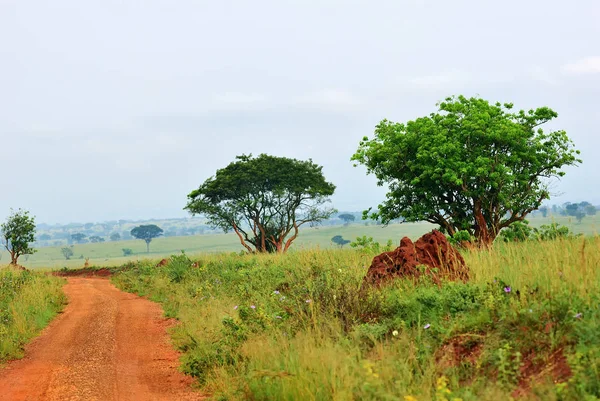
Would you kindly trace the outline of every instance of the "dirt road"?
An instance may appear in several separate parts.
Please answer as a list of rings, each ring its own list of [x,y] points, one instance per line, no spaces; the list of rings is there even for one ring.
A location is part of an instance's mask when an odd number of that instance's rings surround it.
[[[69,300],[64,312],[51,323],[40,336],[27,347],[25,359],[9,363],[5,368],[0,368],[0,401],[36,400],[62,401],[69,400],[103,401],[122,400],[195,400],[203,398],[190,388],[192,380],[177,371],[178,355],[170,345],[166,328],[171,324],[163,317],[161,308],[156,304],[131,294],[119,291],[105,278],[70,278],[64,288]]]

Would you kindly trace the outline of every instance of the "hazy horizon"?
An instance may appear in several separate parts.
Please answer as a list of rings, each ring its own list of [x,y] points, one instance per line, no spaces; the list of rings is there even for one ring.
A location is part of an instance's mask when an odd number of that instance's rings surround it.
[[[382,202],[386,193],[362,167],[354,168],[349,160],[362,136],[370,136],[379,120],[406,121],[434,112],[436,102],[450,95],[480,96],[491,101],[512,102],[518,110],[547,106],[557,111],[560,117],[543,129],[564,129],[581,152],[582,166],[566,169],[567,175],[553,185],[553,192],[562,194],[547,203],[588,201],[600,205],[598,182],[600,137],[594,132],[600,124],[597,107],[600,96],[600,2],[585,0],[573,4],[557,1],[544,1],[489,3],[461,0],[453,2],[420,0],[367,2],[334,0],[225,2],[148,0],[144,2],[108,0],[100,2],[21,0],[0,1],[0,34],[7,39],[0,44],[3,62],[0,66],[0,140],[3,162],[0,220],[4,220],[11,207],[29,209],[39,223],[94,222],[123,219],[176,218],[189,216],[183,209],[188,193],[240,154],[261,153],[312,160],[323,166],[324,176],[338,187],[331,201],[338,210],[359,211]]]

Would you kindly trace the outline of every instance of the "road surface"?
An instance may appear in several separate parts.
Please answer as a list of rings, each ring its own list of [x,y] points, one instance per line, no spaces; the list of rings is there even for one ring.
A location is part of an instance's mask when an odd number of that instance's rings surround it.
[[[64,288],[70,302],[63,311],[26,349],[25,359],[11,362],[0,370],[0,400],[62,401],[189,400],[203,399],[199,393],[191,389],[192,379],[177,371],[179,354],[170,345],[166,329],[173,323],[164,318],[160,306],[142,298],[118,290],[105,278],[69,278]]]

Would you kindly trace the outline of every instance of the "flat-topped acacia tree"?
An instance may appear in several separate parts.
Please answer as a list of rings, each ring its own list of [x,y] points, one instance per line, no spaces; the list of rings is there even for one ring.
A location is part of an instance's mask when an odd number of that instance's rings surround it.
[[[250,252],[286,252],[299,234],[299,227],[305,224],[315,224],[332,216],[337,210],[327,206],[330,197],[334,192],[335,186],[326,180],[322,172],[322,167],[312,162],[262,154],[257,157],[250,155],[237,156],[236,160],[224,168],[217,171],[215,176],[208,179],[198,188],[188,195],[188,203],[185,209],[191,213],[205,215],[212,226],[220,228],[225,232],[232,230],[236,233],[242,245]]]
[[[467,231],[482,246],[490,246],[501,229],[524,219],[530,212],[539,208],[550,195],[548,185],[550,178],[564,176],[563,167],[581,163],[572,142],[563,130],[545,132],[539,127],[557,117],[557,113],[546,106],[528,111],[512,112],[513,104],[490,103],[484,99],[459,96],[444,99],[437,112],[406,123],[396,123],[384,120],[376,126],[374,139],[364,138],[351,159],[366,166],[367,172],[376,175],[379,185],[388,185],[387,198],[370,217],[386,223],[400,217],[407,221],[427,221],[439,225],[446,233],[453,235],[459,231]]]
[[[158,237],[163,234],[163,230],[156,225],[152,224],[148,225],[141,225],[136,227],[132,229],[130,233],[134,238],[144,240],[147,246],[147,253],[149,253],[149,247],[151,240]]]

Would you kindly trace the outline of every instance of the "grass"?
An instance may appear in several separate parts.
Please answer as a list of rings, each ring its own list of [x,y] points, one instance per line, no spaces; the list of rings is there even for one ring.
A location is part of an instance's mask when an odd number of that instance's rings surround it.
[[[37,272],[15,270],[9,267],[0,268],[0,364],[8,360],[22,357],[24,345],[41,331],[62,308],[66,301],[65,297],[61,289],[64,280]]]
[[[207,254],[196,257],[197,268],[186,255],[176,255],[166,267],[155,267],[155,261],[135,263],[112,279],[120,288],[146,296],[162,304],[166,314],[182,321],[171,333],[176,345],[183,353],[181,370],[196,377],[200,386],[216,400],[494,400],[515,398],[553,400],[594,400],[600,397],[600,236],[557,241],[499,244],[487,252],[467,252],[464,256],[473,273],[470,283],[447,283],[437,286],[428,281],[399,281],[382,289],[359,290],[373,254],[355,249],[301,249],[282,256],[266,255]]]
[[[40,247],[36,253],[26,258],[22,256],[19,262],[28,268],[76,268],[83,267],[86,258],[90,258],[90,265],[117,266],[130,261],[139,261],[145,258],[163,258],[183,250],[190,255],[224,252],[238,252],[243,250],[235,234],[223,234],[201,235],[178,237],[164,237],[153,240],[150,247],[150,254],[146,254],[145,242],[138,240],[134,240],[74,245],[74,257],[66,261],[61,252],[61,247]],[[384,244],[390,238],[397,244],[404,235],[415,239],[435,227],[427,223],[392,224],[386,227],[372,225],[366,226],[361,222],[345,226],[335,226],[304,228],[291,249],[297,251],[317,248],[328,249],[336,247],[331,242],[331,238],[336,235],[342,235],[345,239],[352,240],[359,236],[367,235]],[[596,235],[600,230],[600,215],[584,218],[580,225],[571,217],[530,218],[531,225],[535,227],[555,221],[570,228],[573,232],[588,235]],[[134,255],[127,257],[123,256],[122,248],[133,249]],[[8,254],[0,252],[1,261],[8,259]]]

